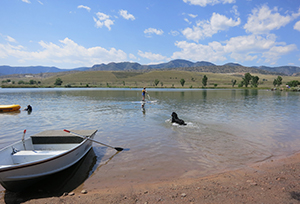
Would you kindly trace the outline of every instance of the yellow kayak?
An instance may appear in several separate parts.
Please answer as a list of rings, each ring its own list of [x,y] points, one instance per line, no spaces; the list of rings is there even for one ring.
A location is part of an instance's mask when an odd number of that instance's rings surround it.
[[[0,112],[8,112],[17,111],[22,107],[19,105],[14,104],[12,105],[0,105]]]

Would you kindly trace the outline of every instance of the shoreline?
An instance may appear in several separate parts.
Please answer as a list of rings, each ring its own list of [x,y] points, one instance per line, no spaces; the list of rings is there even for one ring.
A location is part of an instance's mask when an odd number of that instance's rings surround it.
[[[98,189],[88,190],[88,192],[82,192],[84,185],[77,188],[69,195],[63,195],[59,197],[52,197],[28,200],[24,202],[25,204],[60,203],[144,203],[215,203],[299,203],[300,199],[300,153],[296,153],[288,157],[273,159],[250,165],[240,169],[232,170],[207,176],[195,178],[178,178],[166,181],[142,183],[137,184],[121,183],[116,187],[105,187]],[[9,204],[9,199],[4,202]]]

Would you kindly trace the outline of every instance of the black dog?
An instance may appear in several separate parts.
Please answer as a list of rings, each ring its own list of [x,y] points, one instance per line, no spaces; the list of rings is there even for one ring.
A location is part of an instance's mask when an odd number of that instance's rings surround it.
[[[180,125],[187,125],[184,121],[184,120],[178,118],[178,117],[177,113],[173,112],[171,116],[172,116],[172,123],[176,123]]]

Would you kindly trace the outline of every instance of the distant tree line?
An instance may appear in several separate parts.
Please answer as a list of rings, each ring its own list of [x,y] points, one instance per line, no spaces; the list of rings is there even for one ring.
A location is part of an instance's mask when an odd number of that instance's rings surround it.
[[[281,76],[278,76],[275,80],[274,78],[273,84],[275,88],[277,86],[278,88],[281,84],[282,86],[282,80],[283,80]],[[286,83],[286,85],[290,87],[296,87],[300,85],[300,82],[297,80],[293,80]]]
[[[3,80],[2,83],[8,83],[12,82],[14,84],[16,82],[9,80],[11,79],[6,79],[8,80]]]
[[[297,80],[293,80],[291,81],[286,83],[286,85],[290,86],[291,87],[298,87],[296,86],[300,85],[300,82]]]
[[[259,77],[257,76],[253,76],[249,73],[246,73],[242,79],[242,80],[238,86],[239,87],[244,87],[242,86],[248,87],[249,84],[251,84],[251,87],[256,87],[254,88],[258,87],[259,79]],[[232,82],[232,83],[234,87],[235,82]]]
[[[22,85],[26,84],[24,85],[33,85],[37,84],[37,85],[42,83],[39,81],[31,80],[28,82],[21,80],[16,84]],[[3,80],[2,83],[10,83],[15,84],[15,81],[12,81],[9,79],[5,80]]]
[[[18,83],[19,85],[24,84],[29,85],[27,84],[32,85],[39,84],[42,82],[38,81],[38,82],[34,80],[30,80],[29,82],[26,82],[22,80],[18,81]]]
[[[258,76],[254,76],[249,73],[246,73],[242,79],[242,80],[238,85],[238,87],[242,87],[244,86],[247,88],[249,86],[256,88],[259,84],[259,78]],[[276,77],[273,82],[274,87],[278,87],[282,85],[283,78],[280,76]],[[286,83],[289,87],[296,87],[300,85],[300,83],[297,79]],[[29,82],[25,82],[21,80],[17,83],[20,84],[28,84],[32,85],[34,84],[38,84],[42,83],[40,81],[36,82],[35,80],[30,80]],[[206,87],[208,83],[208,78],[205,74],[202,79],[202,87]],[[164,84],[161,80],[155,79],[153,83],[154,86],[158,86],[158,84],[160,84],[162,88]],[[54,83],[55,86],[61,86],[63,82],[61,78],[57,78],[55,82]],[[183,88],[183,85],[184,87],[186,81],[183,77],[179,82]],[[233,79],[232,79],[231,82],[232,87],[236,86],[237,80]],[[1,82],[4,83],[9,83],[12,81],[9,79],[6,80]],[[197,80],[193,77],[192,76],[191,81],[195,82]],[[124,87],[125,85],[125,81],[123,81],[122,83]],[[218,83],[217,85],[215,82],[214,87],[217,87]],[[66,87],[71,87],[71,85],[66,85]],[[109,86],[108,82],[106,86]],[[174,87],[174,84],[172,84],[172,87]],[[137,82],[134,83],[137,85]],[[177,77],[174,78],[177,79]],[[192,88],[192,86],[189,87]],[[265,80],[264,78],[263,81]],[[88,88],[88,83],[87,86]]]

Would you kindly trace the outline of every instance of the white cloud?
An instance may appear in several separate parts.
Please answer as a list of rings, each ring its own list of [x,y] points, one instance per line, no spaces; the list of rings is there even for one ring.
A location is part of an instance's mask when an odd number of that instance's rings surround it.
[[[281,58],[281,56],[285,55],[297,49],[296,44],[287,45],[282,42],[276,42],[276,37],[274,34],[270,34],[263,37],[258,35],[241,36],[232,38],[228,41],[224,47],[226,53],[230,54],[231,57],[237,61],[251,61],[255,59],[258,59],[267,63],[274,64]]]
[[[256,8],[252,10],[252,14],[249,15],[247,22],[244,27],[245,31],[250,33],[257,34],[266,34],[270,32],[272,30],[278,29],[286,25],[299,15],[299,12],[297,13],[292,14],[292,16],[288,15],[284,16],[279,13],[277,6],[272,9],[271,9],[266,5],[264,5],[259,8]]]
[[[129,20],[130,19],[131,20],[135,20],[135,17],[131,14],[129,14],[127,10],[120,10],[119,13],[124,19]]]
[[[81,5],[80,5],[76,8],[81,8],[86,9],[89,13],[91,9],[91,8],[87,6]]]
[[[245,61],[252,61],[255,59],[269,63],[273,64],[284,55],[285,55],[297,49],[296,45],[292,44],[288,45],[282,42],[276,42],[276,36],[272,34],[264,37],[263,36],[255,35],[242,36],[234,37],[230,39],[222,44],[216,41],[212,42],[207,45],[194,43],[190,43],[185,41],[176,42],[175,45],[182,50],[178,52],[174,52],[172,58],[176,59],[180,58],[193,60],[197,61],[202,60],[214,62],[220,62],[224,61],[228,58],[232,58],[236,61],[244,62]]]
[[[276,36],[274,35],[269,35],[265,37],[260,36],[256,35],[249,35],[247,36],[240,36],[231,38],[230,40],[226,42],[226,47],[225,45],[226,52],[231,53],[237,52],[241,53],[256,52],[256,53],[261,52],[265,50],[267,50],[274,46],[275,46],[276,40]]]
[[[235,0],[183,0],[183,2],[192,4],[193,5],[198,5],[204,7],[207,5],[213,5],[221,3],[225,4],[228,3],[235,3]]]
[[[152,35],[150,34],[162,35],[164,32],[161,30],[160,30],[153,28],[147,28],[149,29],[145,29],[144,32],[145,34]]]
[[[143,52],[139,50],[138,53],[138,55],[144,58],[146,58],[152,61],[160,61],[165,60],[168,58],[159,54],[155,54],[150,52]]]
[[[189,43],[185,41],[181,41],[175,43],[176,46],[182,50],[179,52],[174,52],[171,58],[174,59],[186,59],[198,61],[202,61],[200,60],[214,62],[218,61],[222,61],[226,60],[226,57],[222,56],[225,54],[223,46],[218,42],[213,42],[208,45],[199,44],[195,43]]]
[[[196,18],[198,15],[191,14],[187,14],[192,18]]]
[[[292,17],[295,19],[300,16],[300,6],[297,13],[292,13]]]
[[[60,40],[58,45],[49,41],[49,43],[42,41],[38,42],[42,49],[41,51],[35,51],[31,52],[26,50],[23,46],[16,46],[0,44],[0,58],[5,58],[12,57],[16,58],[19,63],[26,63],[31,65],[36,64],[46,64],[60,66],[64,66],[68,65],[69,67],[80,66],[91,66],[95,64],[103,63],[116,62],[121,62],[127,60],[127,55],[124,51],[115,49],[116,48],[107,49],[100,47],[96,47],[86,48],[76,43],[68,38],[63,39],[65,40]]]
[[[22,0],[22,2],[28,3],[32,3],[28,0]]]
[[[176,36],[180,34],[178,31],[175,31],[171,30],[170,33],[172,36]]]
[[[129,56],[130,59],[137,59],[137,58],[134,54],[130,53]]]
[[[189,24],[191,24],[191,22],[186,18],[184,18],[184,22],[185,21]]]
[[[4,58],[3,59],[11,56],[15,56],[19,57],[20,56],[19,54],[24,48],[24,47],[20,45],[16,46],[14,46],[9,44],[3,45],[5,44],[0,44],[0,58]]]
[[[94,17],[93,18],[96,24],[94,25],[98,28],[102,28],[104,26],[108,28],[110,31],[111,29],[111,27],[110,26],[114,24],[114,21],[110,19],[110,16],[100,12],[97,12],[96,14],[98,18],[98,19]]]
[[[193,28],[187,28],[182,31],[183,34],[187,39],[192,40],[198,42],[198,40],[203,39],[207,37],[211,37],[212,35],[217,33],[220,31],[226,30],[231,27],[238,26],[241,22],[240,17],[235,20],[231,18],[227,18],[226,16],[218,14],[219,13],[213,13],[212,17],[211,17],[210,21],[198,21],[195,27],[194,25]]]
[[[300,31],[300,21],[298,21],[299,22],[296,22],[295,26],[294,24],[294,29]]]
[[[281,57],[279,56],[285,55],[297,49],[296,45],[292,44],[291,45],[283,46],[275,46],[271,48],[271,49],[266,52],[263,53],[263,57],[267,60],[264,61],[273,65],[277,63],[275,62]]]
[[[11,42],[16,43],[17,41],[13,38],[9,36],[6,36],[6,40],[9,42]]]
[[[235,4],[232,8],[233,9],[229,12],[234,13],[235,17],[241,16],[240,15],[239,11],[238,13],[238,8]]]

